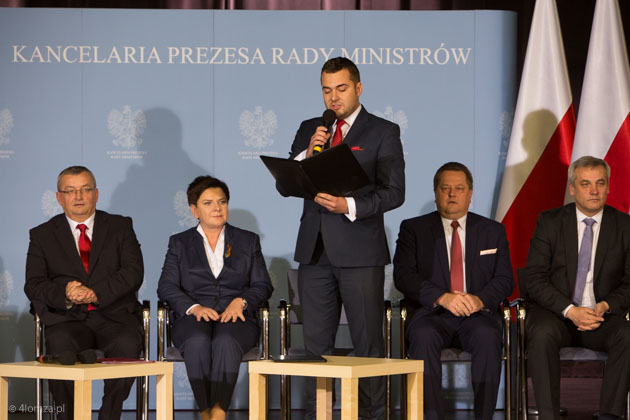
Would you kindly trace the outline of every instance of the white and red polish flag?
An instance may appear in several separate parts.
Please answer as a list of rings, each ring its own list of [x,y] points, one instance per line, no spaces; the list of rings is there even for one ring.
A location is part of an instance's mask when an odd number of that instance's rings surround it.
[[[540,211],[563,205],[567,176],[575,130],[575,118],[559,22],[555,0],[537,0],[534,11],[506,161],[498,203],[496,219],[505,225],[510,246],[513,270],[525,266],[530,240]]]
[[[630,74],[624,33],[617,0],[598,0],[595,9],[579,111],[572,157],[572,161],[582,156],[589,155],[605,159],[611,167],[610,191],[606,203],[628,214],[630,208]]]

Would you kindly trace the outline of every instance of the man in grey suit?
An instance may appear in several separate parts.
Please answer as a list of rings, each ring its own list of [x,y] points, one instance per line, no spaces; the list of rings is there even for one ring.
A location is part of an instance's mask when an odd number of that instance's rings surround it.
[[[560,398],[560,374],[559,347],[578,346],[608,353],[600,397],[600,419],[616,419],[622,415],[630,382],[630,325],[624,317],[630,306],[630,216],[605,205],[609,186],[610,168],[604,160],[585,155],[572,163],[569,169],[569,191],[576,202],[540,214],[531,242],[525,272],[526,291],[528,300],[532,302],[526,321],[528,362],[540,419],[559,419]]]
[[[403,155],[399,126],[369,113],[358,101],[362,91],[359,71],[353,62],[346,58],[339,57],[326,61],[321,72],[321,85],[325,106],[335,112],[337,119],[329,133],[319,117],[302,122],[293,142],[289,158],[300,160],[311,157],[315,147],[335,146],[343,142],[348,145],[370,180],[369,185],[355,192],[349,197],[338,197],[321,192],[312,200],[304,200],[304,204],[294,258],[299,263],[298,288],[303,309],[305,346],[307,351],[316,354],[330,354],[333,349],[342,303],[346,310],[355,356],[384,357],[384,345],[382,329],[383,311],[384,266],[391,261],[384,229],[383,213],[403,205],[405,184]],[[376,418],[383,413],[385,384],[382,378],[359,381],[359,417],[364,418]],[[307,417],[314,416],[313,387],[309,387],[309,410]],[[285,192],[278,186],[279,192],[286,196]]]

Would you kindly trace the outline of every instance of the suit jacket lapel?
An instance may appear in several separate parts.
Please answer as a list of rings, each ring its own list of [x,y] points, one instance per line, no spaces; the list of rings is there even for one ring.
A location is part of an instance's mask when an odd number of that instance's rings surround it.
[[[66,216],[62,214],[57,221],[55,229],[55,235],[61,247],[71,263],[77,266],[77,270],[75,271],[82,273],[87,276],[80,257],[74,237],[70,229]]]
[[[109,228],[109,223],[106,217],[101,213],[97,211],[94,221],[94,229],[92,234],[91,241],[89,264],[89,272],[92,273],[95,265],[105,244]]]
[[[609,244],[612,244],[614,232],[616,231],[616,220],[614,217],[614,213],[607,207],[605,207],[603,212],[601,226],[600,226],[595,258],[595,264],[593,274],[593,284],[597,286],[596,280],[601,269],[607,253],[607,248]]]
[[[470,293],[475,289],[472,288],[473,272],[472,267],[475,267],[475,261],[478,256],[478,245],[477,220],[469,211],[466,221],[465,257],[465,273],[466,291]]]
[[[366,127],[368,120],[368,113],[363,106],[343,141],[343,143],[346,143],[349,147],[354,144],[363,137],[361,133],[366,129]]]
[[[564,235],[567,267],[567,278],[569,286],[569,293],[572,295],[575,288],[575,284],[577,272],[578,254],[578,243],[577,218],[574,206],[568,206],[566,215],[563,219],[563,223],[562,228],[566,234]]]
[[[232,271],[232,263],[234,259],[231,254],[234,252],[233,230],[232,225],[226,224],[224,234],[224,248],[223,259],[224,265],[221,274],[229,270]]]
[[[435,212],[436,217],[432,227],[432,232],[436,251],[441,273],[442,274],[441,279],[445,288],[450,290],[450,269],[448,261],[447,246],[444,230],[439,213]]]
[[[203,237],[195,228],[192,232],[191,243],[191,247],[198,264],[198,266],[204,267],[210,275],[214,277],[211,269],[209,263],[205,250]]]

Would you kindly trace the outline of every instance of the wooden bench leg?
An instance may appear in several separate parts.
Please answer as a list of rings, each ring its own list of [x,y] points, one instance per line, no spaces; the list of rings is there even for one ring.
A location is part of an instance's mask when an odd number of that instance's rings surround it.
[[[91,404],[92,388],[92,384],[91,380],[76,380],[74,383],[74,420],[91,420],[91,413],[92,409]]]
[[[323,378],[317,377],[316,380],[317,387],[316,396],[316,420],[328,420],[332,419],[332,378]]]
[[[409,420],[423,420],[423,373],[411,373],[407,375],[407,396],[408,406],[407,411]]]
[[[8,378],[4,377],[0,377],[0,407],[2,407],[0,410],[0,420],[8,420]]]
[[[250,411],[249,416],[250,420],[265,420],[267,411],[267,397],[266,393],[267,389],[267,376],[265,375],[254,373],[249,373],[249,409]]]
[[[341,397],[342,411],[341,416],[342,420],[354,420],[358,419],[358,378],[352,379],[341,379],[342,388],[341,393]]]
[[[173,374],[171,373],[161,375],[156,375],[156,420],[173,420]]]

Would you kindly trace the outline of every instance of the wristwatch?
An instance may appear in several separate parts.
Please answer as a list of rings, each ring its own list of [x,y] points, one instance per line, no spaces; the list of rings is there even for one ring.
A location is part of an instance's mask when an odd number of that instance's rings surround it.
[[[247,308],[248,304],[246,300],[247,299],[241,298],[243,303],[243,307],[242,310],[245,310]]]

